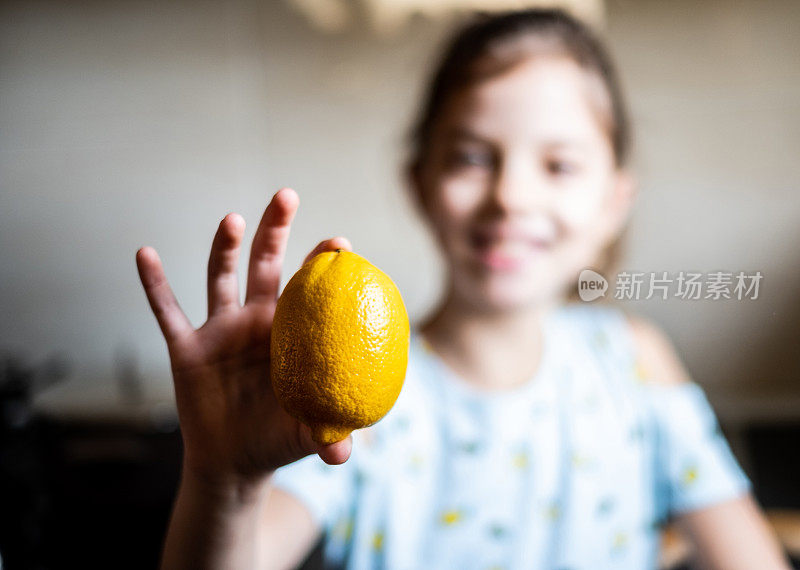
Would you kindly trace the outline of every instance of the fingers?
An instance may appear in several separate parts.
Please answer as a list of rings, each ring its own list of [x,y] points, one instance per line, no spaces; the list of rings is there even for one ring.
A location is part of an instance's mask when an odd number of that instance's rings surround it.
[[[352,246],[348,239],[344,237],[335,237],[321,242],[307,255],[303,263],[304,264],[311,260],[317,255],[326,251],[334,251],[337,249],[342,249],[348,251],[352,251]]]
[[[220,223],[212,244],[208,265],[207,295],[208,299],[208,317],[221,312],[239,306],[239,295],[237,273],[237,267],[245,225],[244,219],[236,213],[226,215]]]
[[[265,300],[274,301],[277,296],[283,259],[289,234],[291,222],[299,205],[299,199],[295,191],[287,187],[277,192],[265,210],[254,237],[249,262],[247,288],[245,302]]]
[[[192,325],[180,307],[171,289],[164,273],[161,261],[156,251],[151,247],[144,247],[137,250],[136,259],[139,275],[152,311],[155,316],[165,338],[168,343],[181,336],[193,331]]]

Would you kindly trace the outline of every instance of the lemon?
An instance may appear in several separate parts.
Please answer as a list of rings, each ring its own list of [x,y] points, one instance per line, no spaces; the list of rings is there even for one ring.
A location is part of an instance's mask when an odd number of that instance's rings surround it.
[[[393,406],[402,388],[407,366],[409,346],[409,320],[401,295],[390,278],[364,258],[352,252],[339,250],[319,254],[302,266],[287,284],[277,303],[271,334],[271,382],[278,401],[287,412],[310,427],[314,442],[327,444],[342,440],[353,430],[368,426],[380,420]]]

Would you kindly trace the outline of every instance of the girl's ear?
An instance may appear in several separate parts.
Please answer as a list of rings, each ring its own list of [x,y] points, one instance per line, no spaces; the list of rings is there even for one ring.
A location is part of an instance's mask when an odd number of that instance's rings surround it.
[[[612,187],[607,204],[606,215],[607,222],[606,227],[607,236],[606,237],[609,241],[614,239],[620,235],[624,229],[626,225],[638,192],[638,184],[631,172],[626,169],[619,169],[615,175]]]

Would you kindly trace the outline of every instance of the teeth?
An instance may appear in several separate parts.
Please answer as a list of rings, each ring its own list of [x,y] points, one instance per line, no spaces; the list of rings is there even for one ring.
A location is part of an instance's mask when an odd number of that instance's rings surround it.
[[[529,243],[521,240],[505,240],[503,241],[494,243],[489,245],[488,250],[493,253],[503,255],[509,257],[521,257],[525,255],[530,251],[531,247]]]

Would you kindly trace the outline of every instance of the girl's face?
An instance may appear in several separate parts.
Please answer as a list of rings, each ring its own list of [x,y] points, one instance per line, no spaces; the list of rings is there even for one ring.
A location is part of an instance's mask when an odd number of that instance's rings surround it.
[[[602,88],[570,59],[546,57],[526,60],[505,73],[453,95],[433,130],[429,154],[414,180],[425,213],[429,217],[448,264],[454,292],[461,300],[484,310],[505,310],[555,300],[574,284],[581,269],[591,265],[621,229],[633,195],[630,179],[616,167],[610,140],[601,118]]]

